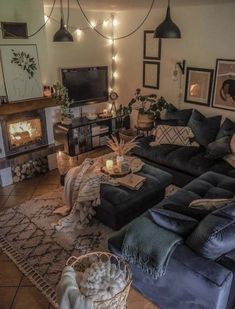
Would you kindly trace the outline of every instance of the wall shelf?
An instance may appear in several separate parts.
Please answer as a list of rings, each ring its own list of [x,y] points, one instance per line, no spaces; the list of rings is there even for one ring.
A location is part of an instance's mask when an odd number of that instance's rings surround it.
[[[42,97],[44,98],[38,98],[27,100],[15,102],[12,102],[5,104],[0,105],[0,116],[5,116],[14,114],[19,113],[41,109],[56,106],[60,106],[61,102],[53,98],[46,98]]]

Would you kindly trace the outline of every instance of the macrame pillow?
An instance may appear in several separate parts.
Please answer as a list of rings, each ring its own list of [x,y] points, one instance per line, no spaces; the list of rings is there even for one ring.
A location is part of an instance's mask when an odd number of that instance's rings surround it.
[[[193,141],[194,137],[194,135],[192,131],[189,127],[182,126],[178,126],[158,125],[154,133],[155,137],[155,141],[150,144],[152,146],[156,146],[164,144],[171,144],[181,146],[193,146],[198,147],[199,145],[197,142]]]

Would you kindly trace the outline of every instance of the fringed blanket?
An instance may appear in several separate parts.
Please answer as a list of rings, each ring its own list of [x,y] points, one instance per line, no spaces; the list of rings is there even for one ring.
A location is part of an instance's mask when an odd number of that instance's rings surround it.
[[[127,229],[122,248],[122,255],[125,259],[131,263],[136,264],[147,274],[151,276],[156,279],[164,275],[166,271],[167,266],[171,256],[175,249],[177,245],[181,243],[182,239],[179,235],[162,228],[153,222],[149,217],[141,216],[132,222]]]
[[[99,206],[101,202],[100,199],[100,188],[101,184],[108,184],[116,186],[118,185],[117,180],[101,172],[101,167],[105,165],[106,159],[115,158],[114,154],[110,154],[94,159],[86,159],[80,166],[72,168],[67,174],[65,179],[64,194],[64,199],[66,206],[56,210],[56,213],[64,216],[55,226],[58,231],[62,230],[65,231],[72,231],[76,228],[82,228],[87,225],[95,213],[95,207]],[[133,173],[140,171],[144,163],[140,159],[133,157],[125,157],[129,164]]]

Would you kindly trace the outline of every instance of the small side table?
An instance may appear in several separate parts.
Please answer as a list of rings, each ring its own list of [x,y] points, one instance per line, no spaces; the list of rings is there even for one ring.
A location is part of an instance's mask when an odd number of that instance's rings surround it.
[[[143,136],[144,134],[144,136],[147,135],[147,136],[151,135],[151,133],[154,127],[148,128],[140,128],[136,126],[135,127],[137,130],[137,135],[141,135],[141,131]]]

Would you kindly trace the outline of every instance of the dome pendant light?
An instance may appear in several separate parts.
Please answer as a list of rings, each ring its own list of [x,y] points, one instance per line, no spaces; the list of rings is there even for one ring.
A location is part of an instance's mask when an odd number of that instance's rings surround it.
[[[55,34],[53,38],[53,41],[56,42],[74,42],[73,37],[69,31],[65,28],[64,24],[63,11],[62,0],[60,0],[61,18],[60,24],[60,28]],[[69,8],[68,6],[68,10],[69,12]],[[68,28],[68,25],[67,26]]]
[[[172,21],[170,13],[170,0],[168,0],[168,2],[167,13],[164,21],[158,26],[154,32],[154,38],[181,38],[181,34],[180,30],[176,24]]]

